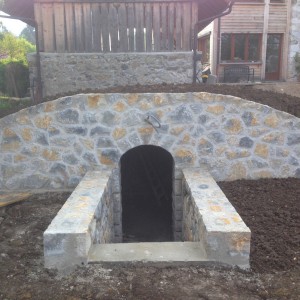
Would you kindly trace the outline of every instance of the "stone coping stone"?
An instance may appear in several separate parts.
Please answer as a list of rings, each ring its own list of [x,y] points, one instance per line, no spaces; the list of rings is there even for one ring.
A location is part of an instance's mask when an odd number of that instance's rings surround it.
[[[243,268],[248,268],[249,264],[250,248],[251,232],[215,181],[207,170],[196,168],[183,169],[185,181],[185,189],[187,194],[191,195],[191,200],[198,211],[200,217],[198,221],[199,230],[202,232],[202,240],[203,246],[207,254],[208,259],[212,259],[223,263],[227,263],[233,265],[237,265]]]
[[[61,269],[80,264],[86,264],[88,253],[92,244],[93,231],[95,228],[95,211],[107,186],[110,174],[108,171],[90,171],[85,176],[70,196],[44,233],[44,250],[45,266],[48,268],[56,268]]]

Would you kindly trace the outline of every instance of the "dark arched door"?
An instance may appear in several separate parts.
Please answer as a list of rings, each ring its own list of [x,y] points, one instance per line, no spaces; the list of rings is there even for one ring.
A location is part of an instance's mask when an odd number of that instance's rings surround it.
[[[173,167],[174,163],[171,154],[162,148],[150,145],[148,146],[140,146],[132,149],[125,153],[121,158],[121,183],[123,242],[141,242],[168,241],[172,241],[172,189]]]

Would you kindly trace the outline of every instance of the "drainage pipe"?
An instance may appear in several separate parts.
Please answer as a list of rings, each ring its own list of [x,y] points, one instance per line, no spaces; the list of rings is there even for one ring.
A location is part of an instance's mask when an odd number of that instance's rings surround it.
[[[217,18],[220,18],[231,13],[233,4],[234,4],[236,0],[231,0],[226,10],[226,11],[223,12],[217,15],[201,20],[194,24],[194,31],[193,50],[193,84],[195,84],[197,79],[197,61],[201,60],[201,54],[200,56],[197,52],[197,41],[198,29],[199,25],[206,23],[209,21],[212,21]]]
[[[35,25],[34,24],[35,29],[36,47],[36,52],[37,72],[37,93],[32,95],[33,97],[33,99],[36,104],[41,102],[42,98],[42,88],[41,69],[40,51],[39,44],[38,29],[38,25],[36,21],[33,19],[29,18],[25,18],[13,16],[0,15],[0,18],[14,19],[26,22],[27,21],[33,22]]]

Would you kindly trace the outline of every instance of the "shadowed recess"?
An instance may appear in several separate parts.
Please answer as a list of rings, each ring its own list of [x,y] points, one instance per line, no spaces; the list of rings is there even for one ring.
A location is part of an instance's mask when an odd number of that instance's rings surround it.
[[[154,146],[140,146],[127,151],[121,158],[122,215],[123,237],[123,242],[159,242],[172,240],[172,188],[173,168],[174,162],[170,153],[160,147]]]

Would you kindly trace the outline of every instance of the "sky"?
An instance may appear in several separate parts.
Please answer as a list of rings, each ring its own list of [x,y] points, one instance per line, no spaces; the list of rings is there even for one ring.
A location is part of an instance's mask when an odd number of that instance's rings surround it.
[[[21,32],[26,26],[26,24],[25,23],[18,20],[9,19],[5,18],[0,18],[0,20],[7,29],[15,35],[18,36]],[[0,11],[0,15],[6,15],[6,14]]]

